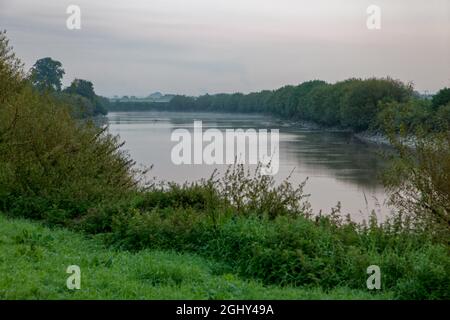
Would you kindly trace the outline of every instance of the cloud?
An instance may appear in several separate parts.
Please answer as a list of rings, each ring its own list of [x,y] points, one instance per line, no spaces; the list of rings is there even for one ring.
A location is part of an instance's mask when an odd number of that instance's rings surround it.
[[[406,81],[414,81],[418,89],[434,91],[449,84],[450,64],[450,20],[447,0],[432,0],[425,2],[417,0],[380,0],[376,3],[382,8],[382,30],[372,31],[366,29],[366,8],[373,2],[364,0],[317,0],[313,1],[283,0],[137,0],[133,1],[101,0],[96,1],[76,0],[82,11],[82,30],[68,31],[65,26],[67,6],[75,1],[27,0],[0,0],[0,21],[7,30],[17,53],[29,68],[39,57],[50,56],[61,61],[66,69],[65,84],[77,77],[93,80],[98,92],[105,95],[121,94],[144,95],[156,91],[191,94],[241,91],[246,92],[277,87],[317,78],[333,82],[348,77],[391,76]]]

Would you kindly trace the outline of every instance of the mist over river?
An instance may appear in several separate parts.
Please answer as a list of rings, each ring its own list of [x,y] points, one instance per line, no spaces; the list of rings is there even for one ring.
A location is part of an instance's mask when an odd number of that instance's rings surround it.
[[[136,162],[147,166],[154,165],[151,174],[161,180],[173,181],[181,183],[209,177],[216,167],[221,174],[226,170],[227,165],[186,164],[176,165],[171,160],[172,148],[178,143],[170,140],[173,130],[183,128],[193,132],[194,120],[201,120],[203,130],[214,128],[223,131],[227,129],[279,129],[279,170],[275,177],[276,181],[281,181],[293,171],[290,181],[297,184],[308,178],[304,192],[310,194],[309,201],[315,214],[319,212],[327,213],[341,201],[343,215],[349,213],[354,221],[360,221],[367,218],[371,210],[375,210],[378,218],[383,221],[390,211],[384,204],[386,196],[383,186],[378,179],[387,161],[382,156],[384,149],[376,145],[364,143],[353,137],[351,133],[343,132],[327,132],[289,124],[282,120],[262,115],[218,113],[136,111],[134,112],[112,112],[107,115],[111,133],[120,135],[121,140],[125,141],[124,147]]]

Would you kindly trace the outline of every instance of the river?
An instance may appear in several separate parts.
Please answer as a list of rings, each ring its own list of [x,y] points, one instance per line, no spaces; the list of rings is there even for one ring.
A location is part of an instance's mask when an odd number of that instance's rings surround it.
[[[171,141],[171,134],[175,129],[184,128],[193,132],[194,120],[202,120],[203,131],[214,127],[222,131],[226,129],[279,129],[279,170],[275,177],[276,181],[281,181],[293,171],[290,182],[300,183],[308,177],[305,192],[310,194],[309,201],[314,212],[328,213],[340,202],[342,207],[341,214],[350,214],[352,219],[359,222],[368,218],[370,212],[374,210],[379,220],[383,221],[389,213],[389,209],[385,204],[386,194],[379,178],[387,162],[383,156],[384,148],[362,142],[346,132],[329,132],[288,124],[284,121],[263,115],[213,113],[138,111],[134,112],[112,112],[107,115],[111,133],[119,135],[121,140],[125,142],[124,149],[128,150],[133,159],[139,164],[147,166],[153,165],[151,175],[163,180],[182,183],[186,181],[190,182],[203,178],[209,177],[215,168],[224,173],[226,165],[187,164],[175,165],[171,158],[171,152],[177,142]]]

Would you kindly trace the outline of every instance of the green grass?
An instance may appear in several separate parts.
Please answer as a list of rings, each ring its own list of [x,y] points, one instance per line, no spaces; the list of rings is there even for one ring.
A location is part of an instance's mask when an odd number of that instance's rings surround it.
[[[39,223],[23,220],[6,218],[0,214],[0,299],[375,299],[391,299],[393,294],[386,292],[374,292],[344,288],[336,288],[328,292],[315,288],[264,286],[258,282],[241,279],[233,274],[227,273],[226,268],[216,262],[202,258],[192,254],[183,254],[167,251],[154,251],[146,250],[134,252],[121,251],[105,247],[99,239],[89,239],[81,234],[62,229],[51,229]],[[69,290],[66,286],[67,275],[66,270],[69,265],[78,265],[81,269],[81,290]]]

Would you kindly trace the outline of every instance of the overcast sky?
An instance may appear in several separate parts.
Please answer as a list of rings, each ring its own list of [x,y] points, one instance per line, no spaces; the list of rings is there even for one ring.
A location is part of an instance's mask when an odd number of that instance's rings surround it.
[[[204,93],[231,92],[246,92],[277,88],[286,84],[297,84],[307,80],[320,79],[333,82],[352,77],[389,76],[414,83],[417,90],[434,92],[445,86],[450,86],[450,0],[259,0],[52,0],[0,0],[0,29],[6,29],[17,54],[29,68],[37,59],[49,56],[62,62],[66,72],[63,84],[67,85],[74,77],[92,80],[98,95],[130,95],[145,96],[155,91],[195,95]],[[81,7],[81,30],[67,30],[66,25],[66,9],[71,3]],[[381,30],[367,30],[367,8],[371,3],[381,7]]]

